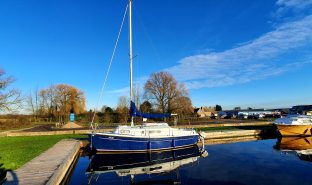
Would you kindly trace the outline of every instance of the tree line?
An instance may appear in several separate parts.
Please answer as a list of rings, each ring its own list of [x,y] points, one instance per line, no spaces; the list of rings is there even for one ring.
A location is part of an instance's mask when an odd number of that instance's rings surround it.
[[[84,93],[80,90],[70,85],[64,84],[59,84],[57,85],[51,85],[50,87],[39,90],[36,90],[29,95],[26,100],[28,110],[33,114],[36,120],[39,117],[45,117],[52,121],[56,121],[63,122],[67,121],[70,113],[81,114],[85,112],[85,105],[86,99]]]
[[[141,99],[138,87],[134,87],[133,100],[140,111],[146,113],[166,113],[189,114],[193,114],[193,108],[192,103],[187,90],[183,83],[178,83],[174,77],[170,73],[166,72],[160,72],[156,73],[152,73],[147,81],[144,86],[144,93]],[[123,96],[119,97],[116,109],[107,106],[103,106],[100,112],[97,113],[97,118],[98,122],[102,122],[109,123],[117,122],[126,123],[129,118],[129,107],[130,101],[129,97]],[[141,104],[141,100],[143,101]]]
[[[10,89],[7,87],[14,82],[14,78],[6,75],[4,70],[0,69],[0,112],[7,112],[21,109],[23,105],[25,109],[31,113],[35,121],[41,118],[45,118],[49,121],[56,121],[67,122],[70,113],[74,113],[79,116],[76,118],[88,122],[91,120],[93,112],[92,110],[86,112],[86,98],[83,91],[73,86],[66,84],[60,84],[52,85],[46,88],[33,90],[28,96],[22,96],[21,91],[12,88]],[[167,113],[188,114],[193,113],[193,109],[191,100],[188,91],[183,83],[178,83],[174,77],[169,72],[160,72],[156,73],[152,73],[144,86],[144,92],[141,98],[138,87],[134,89],[134,100],[139,110],[146,113]],[[118,103],[115,109],[110,107],[104,106],[98,112],[96,115],[97,122],[120,122],[124,123],[128,121],[129,117],[129,97],[121,96],[123,97],[119,97]]]

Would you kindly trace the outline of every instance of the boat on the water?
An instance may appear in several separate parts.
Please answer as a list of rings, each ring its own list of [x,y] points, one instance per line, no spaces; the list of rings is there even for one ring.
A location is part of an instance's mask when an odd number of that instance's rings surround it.
[[[172,128],[166,123],[143,123],[142,125],[134,126],[118,126],[113,132],[109,133],[103,133],[99,132],[90,134],[91,147],[97,151],[108,152],[144,152],[161,150],[165,150],[176,149],[190,146],[194,145],[198,142],[199,138],[199,134],[195,130],[191,129],[184,129]]]
[[[284,118],[280,118],[276,120],[275,120],[274,124],[276,125],[278,130],[282,137],[283,136],[311,136],[312,134],[312,116],[302,115],[288,115],[288,116]]]
[[[199,140],[199,134],[193,129],[186,129],[172,128],[166,123],[145,123],[141,125],[134,126],[134,117],[151,118],[166,118],[171,116],[171,114],[148,114],[138,111],[135,104],[133,100],[132,79],[132,20],[131,15],[132,7],[132,0],[129,0],[128,6],[129,8],[129,42],[130,50],[129,48],[130,71],[130,104],[131,126],[123,125],[125,126],[119,126],[112,132],[107,133],[99,132],[95,130],[89,134],[90,146],[97,151],[108,152],[142,152],[177,149],[191,146],[196,144]]]
[[[86,172],[90,180],[99,178],[100,176],[105,174],[112,173],[117,175],[121,177],[128,176],[132,178],[139,175],[144,175],[163,174],[167,174],[174,171],[178,169],[179,167],[197,162],[200,157],[205,157],[208,155],[207,151],[204,151],[196,145],[195,146],[183,149],[171,151],[167,151],[148,153],[122,153],[112,154],[108,153],[104,154],[102,153],[98,153],[93,156],[92,157]]]

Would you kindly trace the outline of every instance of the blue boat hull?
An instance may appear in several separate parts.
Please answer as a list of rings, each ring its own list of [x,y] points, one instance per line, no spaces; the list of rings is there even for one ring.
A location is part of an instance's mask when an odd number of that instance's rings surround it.
[[[180,148],[196,144],[198,142],[199,136],[197,135],[174,137],[150,138],[136,137],[131,137],[116,135],[94,134],[90,134],[89,137],[92,149],[99,151],[114,151],[135,152],[135,151],[139,152],[159,150],[166,150],[171,149]]]

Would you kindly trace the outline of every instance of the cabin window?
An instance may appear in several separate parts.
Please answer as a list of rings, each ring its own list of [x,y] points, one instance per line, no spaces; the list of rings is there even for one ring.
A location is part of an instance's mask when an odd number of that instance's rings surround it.
[[[161,133],[161,131],[159,130],[153,130],[148,132],[151,134],[156,133]]]
[[[130,131],[128,130],[121,130],[120,133],[123,134],[130,134]]]

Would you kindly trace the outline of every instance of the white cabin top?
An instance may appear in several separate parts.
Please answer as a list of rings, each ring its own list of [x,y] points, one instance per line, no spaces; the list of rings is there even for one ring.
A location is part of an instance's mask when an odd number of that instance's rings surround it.
[[[149,127],[154,126],[152,127],[159,126],[164,127],[168,127],[170,126],[166,123],[142,123],[142,125],[140,126],[145,127]]]
[[[295,125],[312,125],[312,118],[311,116],[301,115],[290,115],[285,118],[280,118],[278,119],[273,123],[278,124]]]
[[[132,137],[134,136],[137,137],[156,137],[154,138],[162,137],[174,137],[185,136],[198,135],[194,129],[188,129],[172,128],[166,123],[143,123],[142,125],[130,126],[124,125],[116,127],[116,129],[111,133],[114,134]]]

